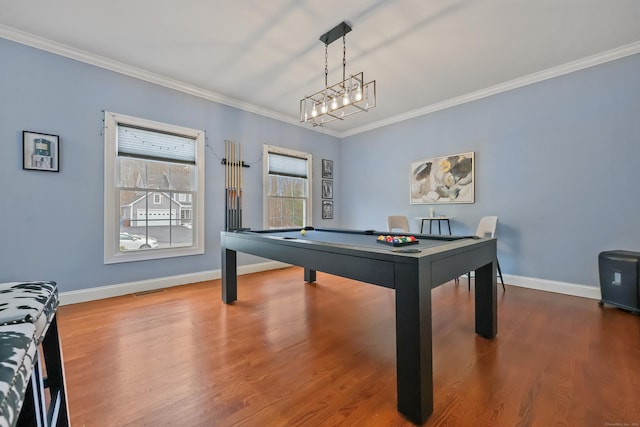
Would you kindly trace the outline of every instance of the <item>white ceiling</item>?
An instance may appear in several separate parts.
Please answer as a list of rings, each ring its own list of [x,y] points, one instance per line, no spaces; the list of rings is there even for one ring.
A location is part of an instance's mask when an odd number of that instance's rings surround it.
[[[377,80],[378,107],[327,125],[319,131],[344,136],[503,90],[640,51],[640,1],[636,0],[279,0],[113,0],[106,2],[79,0],[33,1],[0,0],[0,36],[194,93],[235,106],[298,124],[300,98],[320,90],[324,84],[324,46],[318,37],[344,20],[354,28],[347,36],[347,74],[363,71],[366,80]],[[329,45],[329,85],[342,80],[342,40]]]

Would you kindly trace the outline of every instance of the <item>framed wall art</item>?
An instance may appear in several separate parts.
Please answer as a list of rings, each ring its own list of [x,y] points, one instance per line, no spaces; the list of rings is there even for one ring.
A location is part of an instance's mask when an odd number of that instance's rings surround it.
[[[410,172],[410,204],[475,203],[474,187],[475,183],[474,177],[475,165],[474,152],[468,152],[459,154],[430,158],[412,162]]]
[[[322,178],[327,179],[333,179],[333,161],[331,160],[326,159],[322,159]]]
[[[322,200],[322,219],[333,219],[333,201],[331,200]]]
[[[23,131],[23,169],[30,170],[37,170],[55,172],[59,172],[59,136],[28,131]]]
[[[332,199],[333,197],[333,181],[329,180],[322,180],[322,198],[325,199]]]

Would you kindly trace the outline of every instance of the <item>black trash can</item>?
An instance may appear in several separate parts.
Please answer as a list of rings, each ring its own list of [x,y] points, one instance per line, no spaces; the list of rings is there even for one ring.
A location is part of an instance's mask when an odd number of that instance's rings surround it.
[[[601,252],[599,255],[599,271],[601,291],[602,298],[600,304],[608,304],[640,314],[640,252],[636,252],[620,250]]]

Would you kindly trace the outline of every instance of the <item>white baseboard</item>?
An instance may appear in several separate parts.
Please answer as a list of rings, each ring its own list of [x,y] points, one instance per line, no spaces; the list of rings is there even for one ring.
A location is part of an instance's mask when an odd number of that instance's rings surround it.
[[[146,280],[60,293],[60,305],[66,305],[102,299],[187,284],[219,279],[221,275],[221,269],[208,271]],[[513,275],[503,275],[505,282],[509,285],[550,292],[599,300],[601,297],[600,288],[596,287]],[[238,267],[238,274],[246,274],[288,267],[289,264],[273,261]]]
[[[601,292],[599,287],[576,284],[542,279],[511,275],[503,275],[506,284],[526,288],[574,296],[599,300],[601,299]]]
[[[98,287],[60,293],[60,305],[67,305],[142,292],[199,282],[219,279],[221,276],[221,269],[209,271],[165,277],[126,283]],[[238,273],[240,275],[282,268],[290,266],[291,265],[274,261],[241,266],[238,266]]]

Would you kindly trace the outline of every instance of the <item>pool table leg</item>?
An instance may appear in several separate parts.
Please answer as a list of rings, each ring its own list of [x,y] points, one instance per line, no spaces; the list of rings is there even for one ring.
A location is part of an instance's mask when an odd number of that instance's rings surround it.
[[[475,270],[475,313],[476,333],[484,338],[491,339],[497,335],[497,281],[496,274],[497,260]]]
[[[230,304],[237,300],[237,252],[233,250],[229,250],[222,246],[221,262],[222,270],[221,281],[222,299],[225,304]]]
[[[396,263],[395,268],[396,326],[397,403],[399,412],[412,422],[419,425],[423,424],[433,411],[432,331],[430,270],[423,264],[419,267]]]
[[[307,283],[312,283],[316,281],[316,270],[312,270],[307,268],[304,268],[304,281]]]

